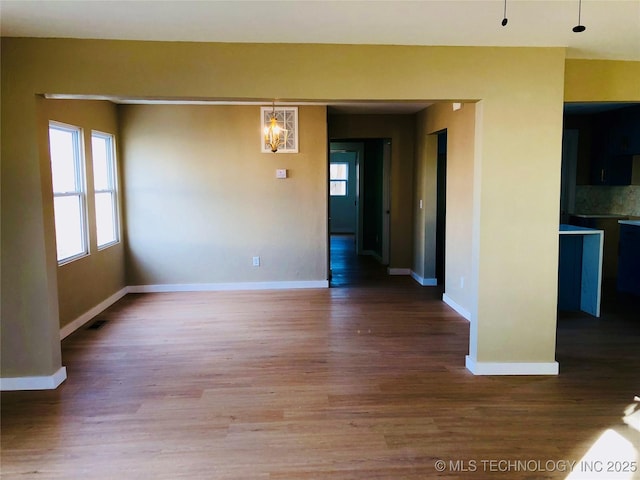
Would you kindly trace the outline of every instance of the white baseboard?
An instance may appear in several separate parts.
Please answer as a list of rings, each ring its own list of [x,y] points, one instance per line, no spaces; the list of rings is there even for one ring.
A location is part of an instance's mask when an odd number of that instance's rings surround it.
[[[264,282],[215,283],[211,284],[174,284],[140,285],[128,287],[128,293],[151,293],[174,292],[213,291],[232,291],[255,290],[292,289],[321,288],[328,288],[329,284],[328,280],[321,280],[317,281],[286,281]]]
[[[128,287],[125,287],[83,314],[76,319],[64,326],[60,331],[60,339],[62,340],[81,327],[107,308],[115,303],[128,293]]]
[[[62,367],[52,375],[48,376],[14,377],[0,378],[0,391],[37,390],[51,390],[55,389],[67,378],[66,367]]]
[[[410,274],[414,280],[422,286],[437,286],[437,278],[425,278],[420,276],[412,270]]]
[[[60,329],[60,339],[62,340],[81,327],[107,308],[129,293],[181,292],[194,291],[227,291],[310,288],[328,288],[329,283],[326,279],[321,281],[290,281],[268,282],[231,283],[223,284],[177,284],[155,285],[143,285],[126,287],[122,289]],[[56,389],[67,377],[66,367],[62,367],[51,376],[14,377],[0,378],[0,391],[37,390]]]
[[[394,268],[388,267],[387,271],[388,275],[411,275],[411,269],[407,268]]]
[[[288,282],[259,282],[237,283],[215,284],[174,284],[129,286],[122,289],[100,303],[60,329],[60,340],[64,339],[90,321],[97,315],[129,293],[144,293],[202,291],[222,291],[245,290],[284,289],[309,288],[328,288],[328,281],[292,281]]]
[[[477,362],[468,355],[466,357],[466,368],[475,375],[558,375],[559,371],[559,362],[521,363],[515,362]]]
[[[469,322],[471,318],[470,312],[451,299],[445,292],[442,297],[443,302],[449,306],[453,309],[464,318]]]

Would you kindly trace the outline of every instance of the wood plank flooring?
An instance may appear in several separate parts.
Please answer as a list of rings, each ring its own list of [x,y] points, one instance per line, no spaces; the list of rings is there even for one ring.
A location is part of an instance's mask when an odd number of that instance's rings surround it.
[[[640,392],[640,327],[636,299],[618,299],[607,306],[602,320],[576,314],[560,317],[557,349],[561,372],[557,377],[474,377],[463,367],[468,348],[469,324],[440,301],[440,289],[420,287],[407,277],[385,277],[373,262],[357,283],[333,266],[344,287],[317,290],[177,293],[128,295],[97,318],[106,321],[99,329],[82,329],[63,341],[63,362],[70,378],[55,391],[2,393],[1,472],[3,479],[216,479],[325,480],[465,478],[565,479],[568,471],[493,471],[483,468],[482,460],[579,461],[604,431],[612,428],[640,451],[640,433],[623,422],[624,411]],[[436,460],[446,461],[445,472],[436,471]],[[476,471],[460,471],[475,461]]]

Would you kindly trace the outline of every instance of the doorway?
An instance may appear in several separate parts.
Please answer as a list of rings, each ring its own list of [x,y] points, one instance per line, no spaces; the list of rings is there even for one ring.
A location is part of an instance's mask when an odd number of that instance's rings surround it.
[[[360,282],[367,278],[377,277],[376,270],[386,274],[384,266],[389,264],[390,191],[389,186],[389,178],[391,154],[391,143],[389,139],[350,139],[341,141],[330,142],[328,175],[329,191],[329,273],[331,286],[337,286]]]
[[[436,245],[435,272],[438,285],[444,286],[445,282],[445,261],[446,229],[446,202],[447,156],[447,131],[443,130],[437,134],[437,182]]]

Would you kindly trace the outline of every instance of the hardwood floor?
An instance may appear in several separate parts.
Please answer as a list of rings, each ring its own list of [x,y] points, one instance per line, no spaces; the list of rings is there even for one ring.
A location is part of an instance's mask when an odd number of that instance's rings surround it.
[[[463,367],[468,348],[469,324],[440,301],[440,289],[420,287],[408,277],[377,276],[375,264],[368,265],[373,271],[358,283],[343,272],[343,287],[320,290],[130,294],[96,318],[106,322],[98,329],[83,328],[63,341],[63,361],[70,377],[56,391],[2,393],[2,478],[39,479],[260,479],[283,480],[324,479],[417,479],[442,478],[565,479],[569,471],[558,471],[560,461],[579,461],[603,432],[611,428],[640,451],[640,432],[623,423],[624,411],[640,392],[640,327],[634,298],[614,302],[600,319],[574,314],[561,316],[558,332],[559,377],[474,377]],[[541,461],[525,470],[496,471],[501,465],[482,461]],[[601,476],[588,478],[638,478],[638,473],[620,477]],[[436,460],[445,460],[445,470],[438,473]]]
[[[340,234],[331,236],[330,251],[332,276],[331,281],[331,287],[343,287],[347,286],[356,287],[381,287],[385,288],[389,286],[390,282],[395,282],[401,284],[406,284],[406,278],[398,277],[389,277],[386,272],[386,268],[377,261],[371,256],[366,255],[360,256],[356,255],[356,247],[353,235]]]

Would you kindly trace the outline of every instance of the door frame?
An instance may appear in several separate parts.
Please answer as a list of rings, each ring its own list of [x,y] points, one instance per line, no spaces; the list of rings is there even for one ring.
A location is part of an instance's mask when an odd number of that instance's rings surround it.
[[[391,161],[391,156],[392,148],[391,139],[383,139],[383,160],[382,183],[382,256],[382,265],[389,265],[390,261],[390,223],[391,201],[390,183]]]
[[[366,168],[365,153],[365,141],[372,140],[378,140],[382,141],[382,206],[380,213],[382,217],[382,233],[381,256],[375,255],[376,259],[382,264],[388,266],[390,262],[391,210],[391,177],[392,143],[391,138],[386,137],[343,139],[336,141],[330,140],[327,158],[327,179],[329,178],[329,169],[331,152],[356,152],[356,174],[357,178],[356,185],[357,218],[355,239],[356,243],[356,252],[359,256],[364,254],[363,245],[363,234],[364,206],[361,198],[364,188],[364,172]],[[329,210],[329,195],[327,194],[327,222],[328,264],[329,278],[331,274],[331,267],[330,248],[331,240]],[[327,181],[327,192],[329,188],[328,179]]]
[[[356,233],[355,231],[356,251],[358,255],[362,254],[362,238],[363,206],[360,197],[363,186],[363,176],[361,173],[363,167],[364,153],[364,143],[355,141],[337,142],[330,141],[329,148],[329,156],[327,168],[327,178],[329,178],[329,166],[331,162],[331,153],[340,152],[352,152],[356,154],[356,158],[355,163],[356,167],[356,190],[357,220],[355,223]],[[331,233],[328,227],[328,241],[330,246],[330,239]],[[329,204],[326,212],[330,215]],[[329,228],[330,226],[330,217],[327,221]],[[330,202],[329,195],[326,202]]]

